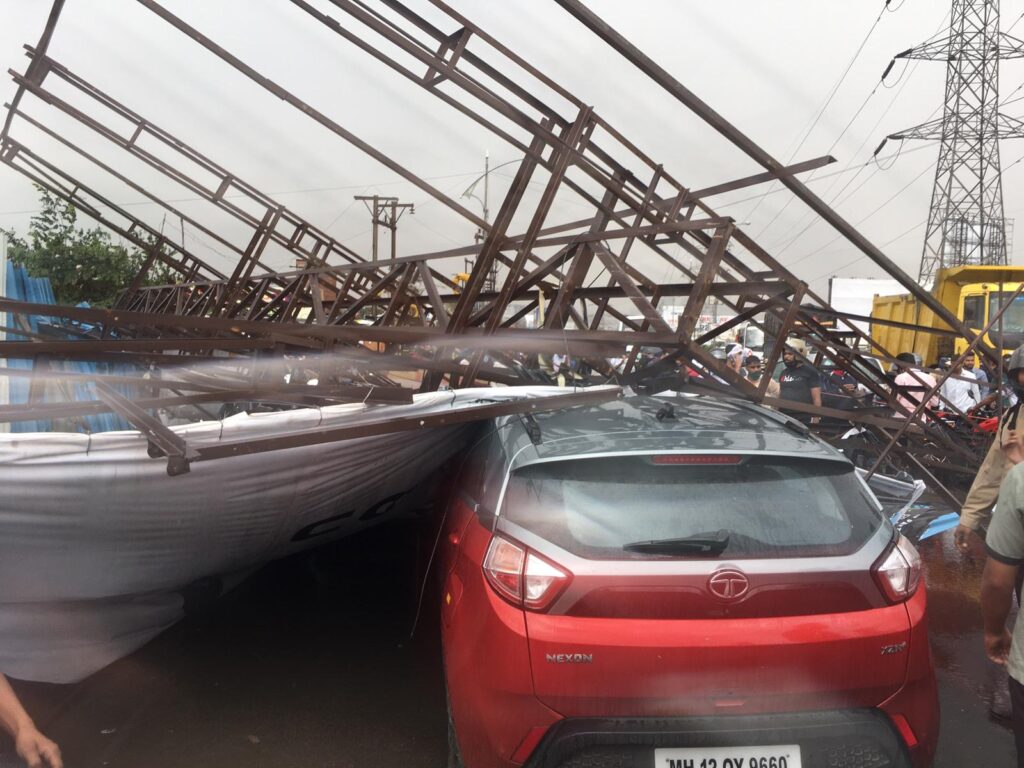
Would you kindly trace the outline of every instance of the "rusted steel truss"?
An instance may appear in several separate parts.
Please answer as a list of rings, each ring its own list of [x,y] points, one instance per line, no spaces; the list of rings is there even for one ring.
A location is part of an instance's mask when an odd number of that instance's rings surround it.
[[[680,360],[754,401],[765,401],[767,380],[752,385],[706,349],[746,323],[767,330],[766,365],[770,372],[789,337],[803,338],[816,358],[847,369],[885,407],[908,418],[911,425],[875,412],[841,413],[844,421],[861,423],[884,443],[968,468],[977,462],[976,451],[922,413],[900,407],[894,387],[863,355],[891,361],[899,350],[884,350],[844,317],[827,325],[828,305],[728,218],[713,211],[709,198],[777,179],[947,323],[951,332],[975,341],[975,335],[796,178],[834,160],[827,156],[784,167],[577,0],[554,1],[759,165],[755,174],[694,190],[649,156],[583,100],[441,0],[290,0],[303,23],[327,28],[337,46],[351,46],[379,64],[381,75],[403,78],[486,130],[520,158],[509,187],[489,222],[317,106],[309,103],[153,0],[136,1],[166,25],[168,35],[182,35],[233,70],[420,191],[483,233],[481,241],[458,248],[371,261],[213,159],[210,151],[166,130],[53,58],[47,51],[63,2],[57,0],[39,45],[25,48],[30,62],[24,73],[10,71],[18,87],[0,136],[0,160],[146,252],[145,267],[110,310],[33,307],[0,300],[0,311],[55,317],[46,337],[0,343],[0,358],[124,360],[181,368],[208,356],[345,355],[382,385],[389,371],[420,370],[423,388],[517,381],[515,353],[559,352],[588,359],[600,371],[609,357],[625,358],[621,380],[637,383]],[[152,218],[145,221],[62,168],[38,143],[70,152],[108,182],[141,196],[215,245],[232,263],[219,267],[162,234]],[[231,235],[178,208],[140,177],[140,168],[184,189],[233,222]],[[91,141],[76,142],[38,116],[43,107],[91,133]],[[557,220],[551,213],[567,198],[591,212],[572,221]],[[709,330],[699,327],[712,302],[734,318]],[[176,276],[168,285],[150,285],[148,272],[158,260]],[[474,264],[464,285],[448,277],[451,263],[469,258]],[[122,407],[106,390],[86,408]],[[123,164],[101,159],[98,147],[118,150]],[[655,364],[641,364],[646,348],[660,351]],[[488,276],[499,274],[496,290],[487,290]],[[829,409],[793,408],[828,417]],[[993,351],[980,342],[978,352],[991,358]],[[194,401],[208,393],[178,394]],[[224,392],[245,390],[233,381]]]

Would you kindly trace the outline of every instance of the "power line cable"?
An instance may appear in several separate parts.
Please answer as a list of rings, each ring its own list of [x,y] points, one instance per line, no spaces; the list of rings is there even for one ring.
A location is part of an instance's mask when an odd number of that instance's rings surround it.
[[[871,165],[873,161],[871,160],[856,166],[851,165],[846,168],[837,170],[832,172],[807,181],[806,183],[812,183],[821,182],[841,176],[854,170],[862,171],[864,167]],[[786,187],[781,187],[771,192],[761,193],[747,197],[721,204],[716,207],[721,208],[728,206],[738,205],[755,200],[765,195],[780,194],[789,191]],[[923,144],[915,148],[902,151],[904,156],[925,150],[931,147]],[[882,161],[890,159],[896,156],[896,152],[895,153],[877,158]]]
[[[911,234],[927,224],[927,218],[916,223],[905,231],[886,242],[879,245],[878,248],[885,248]],[[813,282],[828,276],[833,276],[839,271],[862,261],[868,258],[866,255],[862,255],[836,268],[834,268],[811,279],[807,282]]]
[[[860,55],[879,23],[889,3],[888,0],[886,0],[870,28],[836,83],[830,91],[824,102],[817,111],[796,147],[790,154],[786,165],[791,163],[811,134],[830,104]],[[743,219],[749,219],[756,211],[764,199],[760,199],[748,213]],[[779,182],[774,181],[772,187]]]
[[[864,139],[851,156],[853,159],[859,157],[862,151],[870,140],[875,135],[878,128],[894,106],[898,101],[904,90],[909,83],[921,62],[921,60],[917,60],[911,68],[910,66],[908,76],[904,77],[907,70],[906,66],[900,76],[899,80],[903,82],[885,109],[872,127],[865,135]],[[802,226],[807,219],[810,218],[812,226],[820,221],[820,217],[817,217],[813,211],[805,211],[803,215],[780,236],[771,248],[773,250],[785,241],[786,241],[792,231]],[[946,13],[935,31],[928,39],[929,41],[935,38],[946,27],[951,15],[951,11]],[[836,201],[853,180],[853,178],[828,201],[829,206],[835,205]],[[831,184],[819,194],[823,197],[827,196],[838,180],[838,174]],[[885,79],[892,66],[891,62],[889,66],[883,73],[881,79],[881,84],[885,86]],[[797,237],[801,237],[810,227],[805,225]],[[795,242],[791,238],[783,248],[784,251]],[[930,121],[938,111],[938,107],[926,120],[925,122]],[[851,161],[844,170],[847,170],[854,166],[855,159]],[[859,186],[850,196],[846,198],[847,200],[859,191]],[[838,142],[838,138],[829,151],[830,153]],[[862,166],[856,175],[859,176],[864,167]],[[902,149],[902,143],[900,150],[896,154],[897,159]],[[864,165],[870,164],[872,160],[870,159]],[[844,132],[849,128],[849,123]],[[869,177],[874,175],[874,170]],[[876,84],[875,91],[879,87]]]
[[[828,149],[825,154],[830,155],[842,138],[860,115],[870,100],[878,90],[878,83],[875,86],[864,100]],[[759,239],[786,210],[796,197],[792,196],[786,202],[767,223],[760,229],[755,238]],[[812,179],[817,169],[815,169],[807,180]]]
[[[1009,34],[1012,30],[1024,17],[1024,12],[1010,25],[1010,27],[1005,30],[1003,34]]]
[[[854,223],[854,227],[859,226],[880,212],[890,203],[898,197],[921,178],[926,173],[932,170],[937,164],[939,160],[936,159],[885,201],[865,216]],[[788,269],[816,255],[843,237],[843,235],[838,235],[827,243],[820,247],[786,265]]]
[[[851,261],[837,267],[812,279],[812,281],[820,279],[825,276],[829,275],[833,275],[837,272],[848,267],[860,262],[868,257],[865,255],[856,258]],[[1003,175],[1011,168],[1019,164],[1024,161],[1024,155],[1021,155],[1019,158],[1009,165],[1003,167],[997,177],[998,180],[1001,181]],[[897,240],[898,240],[910,233],[909,232],[914,230],[921,225],[917,223],[912,229],[905,232],[880,246],[878,247],[882,248],[886,247]],[[858,225],[864,221],[877,213],[881,209],[879,208],[874,211],[855,225]],[[826,247],[840,238],[835,238],[823,247]],[[923,223],[927,224],[927,219]],[[813,253],[807,256],[814,255]],[[922,174],[919,174],[918,178]],[[935,164],[933,162],[933,167]],[[818,249],[819,251],[822,249]]]

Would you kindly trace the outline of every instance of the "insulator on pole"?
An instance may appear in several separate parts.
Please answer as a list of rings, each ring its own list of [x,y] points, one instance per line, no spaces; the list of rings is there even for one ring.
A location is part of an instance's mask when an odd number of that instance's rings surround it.
[[[891,71],[895,64],[895,58],[893,58],[885,69],[881,77],[881,79],[883,82]]]
[[[888,137],[884,137],[873,153],[873,157],[877,157],[888,141]]]

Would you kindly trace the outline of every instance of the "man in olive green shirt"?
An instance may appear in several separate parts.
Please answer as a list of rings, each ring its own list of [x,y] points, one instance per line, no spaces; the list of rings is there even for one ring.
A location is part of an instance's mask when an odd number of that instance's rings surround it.
[[[1024,768],[1024,668],[1024,621],[1017,619],[1012,637],[1007,627],[1007,621],[1013,602],[1013,592],[1021,566],[1024,565],[1024,464],[1018,464],[1006,473],[985,541],[988,557],[982,579],[981,600],[985,634],[985,650],[991,661],[1007,666],[1012,707],[1012,722],[1018,754],[1018,766]]]

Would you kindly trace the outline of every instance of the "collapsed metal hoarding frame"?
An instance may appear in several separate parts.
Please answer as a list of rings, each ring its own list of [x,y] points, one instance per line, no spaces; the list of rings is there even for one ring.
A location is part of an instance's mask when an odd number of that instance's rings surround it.
[[[299,12],[518,150],[523,157],[493,221],[487,222],[386,154],[248,64],[153,0],[136,2],[218,60],[422,191],[486,234],[481,244],[372,262],[54,59],[47,52],[65,0],[57,0],[24,74],[10,72],[18,86],[0,136],[0,160],[140,248],[147,256],[141,271],[111,311],[31,306],[0,300],[0,311],[60,318],[48,331],[59,335],[62,324],[82,322],[72,339],[0,342],[0,358],[125,360],[177,366],[212,355],[356,353],[368,372],[411,368],[423,372],[423,389],[485,381],[515,382],[510,352],[558,351],[593,359],[624,355],[624,378],[637,382],[660,366],[639,367],[641,347],[661,348],[664,360],[680,360],[705,370],[755,402],[767,402],[767,376],[754,386],[702,347],[747,322],[769,331],[766,370],[774,368],[789,337],[804,338],[816,358],[849,370],[870,393],[910,420],[902,455],[918,450],[969,465],[979,459],[951,430],[899,405],[897,388],[862,362],[865,354],[892,361],[897,350],[885,350],[841,314],[834,330],[819,322],[830,310],[824,301],[728,218],[716,214],[704,198],[777,179],[940,318],[993,361],[993,350],[796,178],[798,174],[835,161],[828,156],[784,167],[577,0],[555,0],[563,9],[763,168],[763,172],[698,190],[688,189],[583,101],[441,0],[422,0],[455,32],[445,32],[400,0],[328,0],[332,12],[305,0],[290,0]],[[82,182],[11,131],[22,122],[224,247],[238,259],[229,276]],[[21,103],[27,93],[249,228],[245,245],[234,243],[33,116]],[[697,318],[710,296],[735,311],[735,319],[696,337]],[[570,222],[548,222],[558,195],[571,194],[593,207],[593,215]],[[896,427],[875,412],[842,412],[889,444]],[[461,288],[434,266],[455,256],[475,259],[468,280]],[[305,264],[288,273],[268,269],[263,260],[268,247],[281,248]],[[146,286],[147,271],[159,260],[179,277],[172,285]],[[663,299],[685,297],[685,308],[674,328],[658,310]],[[515,324],[544,303],[544,327],[524,331]],[[667,267],[690,281],[668,284],[652,277]],[[544,186],[533,208],[524,202],[529,184]],[[260,216],[231,200],[236,194],[264,211]],[[495,267],[502,277],[495,291],[484,290]],[[96,405],[124,412],[128,407],[109,398]],[[614,303],[627,300],[643,319],[636,319]],[[200,181],[185,169],[199,167],[213,183]],[[797,411],[834,416],[829,409],[793,407]],[[72,96],[61,97],[46,81],[54,79]],[[530,221],[523,232],[512,231],[516,216]],[[142,140],[159,143],[161,155],[145,150]],[[607,317],[623,330],[604,330]],[[678,247],[695,266],[669,251]],[[369,312],[372,325],[355,322]]]

